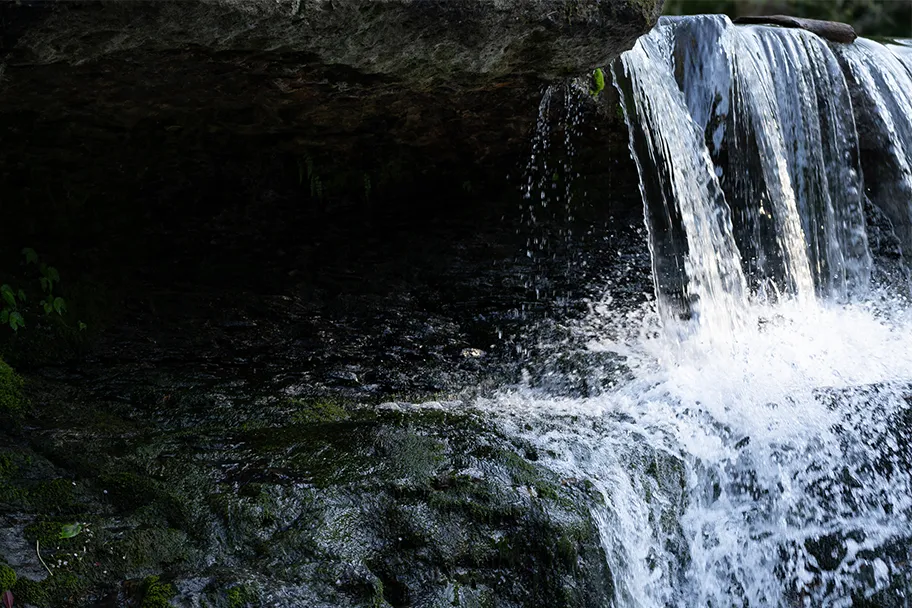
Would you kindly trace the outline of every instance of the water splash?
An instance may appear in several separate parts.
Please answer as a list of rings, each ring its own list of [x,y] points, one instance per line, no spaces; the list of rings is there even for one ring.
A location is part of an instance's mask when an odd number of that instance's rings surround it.
[[[551,286],[552,280],[548,263],[556,259],[559,248],[567,248],[573,241],[572,224],[574,220],[574,183],[576,175],[573,164],[582,117],[581,93],[578,87],[570,82],[546,88],[542,96],[530,154],[523,173],[520,209],[522,229],[527,233],[525,254],[537,268],[526,277],[526,287],[534,292],[536,301],[556,296]],[[563,255],[568,261],[572,264],[573,256]]]
[[[594,328],[588,348],[623,353],[635,377],[594,399],[547,398],[529,391],[514,391],[480,406],[498,412],[509,432],[522,435],[549,456],[545,463],[565,476],[589,479],[604,498],[604,505],[592,508],[617,585],[617,606],[849,606],[854,598],[873,594],[910,575],[906,546],[912,535],[912,447],[905,432],[912,420],[909,398],[912,393],[912,315],[907,305],[802,305],[795,301],[750,305],[744,315],[753,319],[734,347],[720,350],[693,337],[684,340],[642,331],[651,313],[613,320],[620,339],[604,340],[604,311],[597,310],[579,329]]]
[[[900,52],[863,40],[852,46],[828,45],[807,32],[761,27],[734,27],[724,16],[663,20],[612,68],[630,129],[630,148],[640,174],[658,303],[633,311],[618,311],[608,292],[573,329],[588,352],[611,353],[624,360],[627,373],[599,395],[585,399],[549,396],[522,387],[477,404],[498,416],[506,430],[538,446],[546,465],[566,476],[587,479],[601,498],[591,507],[615,581],[614,605],[634,607],[822,606],[909,605],[912,586],[912,306],[893,286],[868,288],[872,261],[865,230],[863,172],[870,173],[854,122],[860,116],[874,126],[865,135],[879,138],[894,181],[871,192],[900,230],[912,199],[904,196],[912,130],[912,75]]]

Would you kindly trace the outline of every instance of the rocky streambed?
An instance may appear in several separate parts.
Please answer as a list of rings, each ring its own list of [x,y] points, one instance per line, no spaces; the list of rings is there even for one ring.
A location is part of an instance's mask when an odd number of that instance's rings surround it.
[[[579,361],[555,359],[545,346],[562,333],[554,319],[567,320],[586,310],[587,264],[610,264],[629,282],[633,303],[650,272],[637,217],[619,217],[592,237],[585,254],[562,245],[548,256],[526,257],[522,222],[498,219],[461,233],[451,213],[443,236],[413,222],[385,230],[383,240],[363,243],[364,266],[348,263],[346,278],[301,279],[274,272],[288,282],[272,282],[260,266],[245,267],[204,285],[158,275],[129,281],[122,309],[88,339],[78,356],[40,358],[34,349],[22,348],[27,404],[24,415],[8,421],[0,454],[0,556],[18,579],[12,587],[18,605],[359,606],[594,606],[611,597],[613,581],[590,509],[603,498],[587,481],[544,467],[545,453],[472,406],[476,399],[523,380],[548,387],[559,368],[560,389],[586,393],[587,379],[568,380]],[[197,266],[213,238],[204,247],[172,248],[170,263],[182,268]],[[531,286],[542,272],[551,278],[554,301],[536,299]],[[245,272],[260,275],[258,291],[243,286]],[[306,254],[290,245],[287,256]],[[75,524],[78,534],[61,539]]]
[[[16,606],[607,606],[614,583],[590,507],[605,498],[584,480],[544,466],[547,454],[472,406],[477,398],[522,382],[583,394],[601,381],[576,372],[580,361],[557,357],[549,345],[568,337],[560,322],[586,311],[590,284],[609,266],[634,306],[649,283],[649,265],[623,123],[614,96],[586,92],[595,67],[605,66],[654,24],[662,3],[638,0],[498,1],[220,0],[193,2],[25,2],[0,6],[0,102],[2,221],[0,282],[38,291],[35,269],[19,253],[29,247],[60,272],[55,288],[69,306],[61,321],[35,310],[40,293],[21,303],[27,326],[2,336],[4,408],[0,450],[0,588],[12,590]],[[537,137],[552,165],[538,166],[532,156],[536,122],[549,128]],[[553,104],[542,110],[545,89],[580,77],[576,87],[555,89]]]

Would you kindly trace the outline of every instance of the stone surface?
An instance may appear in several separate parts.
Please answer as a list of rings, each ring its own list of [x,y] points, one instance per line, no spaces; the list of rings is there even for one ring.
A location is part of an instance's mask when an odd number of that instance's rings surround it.
[[[662,3],[653,0],[197,0],[188,2],[101,3],[59,4],[45,18],[22,34],[16,47],[27,63],[82,63],[113,55],[170,52],[192,45],[216,53],[298,54],[299,63],[347,66],[365,74],[380,75],[420,86],[463,84],[510,76],[530,75],[547,80],[560,76],[577,75],[606,63],[626,49],[656,21]]]
[[[455,403],[420,407],[397,403],[370,410],[335,401],[290,399],[259,406],[286,419],[275,426],[265,419],[238,427],[224,427],[215,417],[187,428],[179,422],[181,405],[149,421],[114,404],[98,402],[69,417],[73,430],[33,428],[28,444],[6,440],[0,451],[0,548],[4,562],[20,575],[14,592],[22,605],[46,607],[130,605],[151,594],[153,583],[166,580],[173,604],[183,606],[365,606],[602,606],[614,586],[589,508],[600,497],[584,480],[562,478],[538,464],[535,448],[511,440]],[[59,539],[61,526],[80,521],[78,536]],[[48,402],[43,417],[47,422],[64,413]],[[34,547],[37,540],[52,574],[43,569]],[[219,396],[196,394],[204,403]]]
[[[66,196],[94,199],[135,197],[134,185],[146,194],[163,187],[171,198],[186,190],[198,191],[226,181],[222,171],[232,157],[256,149],[258,158],[282,158],[288,172],[320,194],[343,191],[354,196],[404,184],[503,182],[527,149],[544,85],[563,78],[588,74],[628,48],[656,21],[661,0],[385,0],[204,0],[187,2],[28,2],[0,7],[5,51],[0,101],[4,198],[33,206],[49,202],[38,193],[49,181],[68,183]]]

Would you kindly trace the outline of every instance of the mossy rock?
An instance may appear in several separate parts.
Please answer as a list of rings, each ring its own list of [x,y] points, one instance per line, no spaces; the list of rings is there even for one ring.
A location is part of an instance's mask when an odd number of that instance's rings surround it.
[[[141,608],[167,608],[171,605],[170,600],[176,595],[176,591],[171,584],[161,583],[159,576],[151,576],[144,580],[143,589],[143,599],[141,604]]]
[[[291,400],[291,405],[297,409],[292,415],[292,422],[299,424],[309,424],[337,422],[348,419],[349,415],[347,411],[337,399],[329,398],[318,398],[316,399],[295,399]]]
[[[25,527],[24,534],[26,539],[32,542],[36,541],[45,547],[67,541],[70,539],[61,539],[60,536],[63,526],[72,522],[60,521],[37,521]]]
[[[12,590],[15,586],[17,581],[17,576],[14,570],[6,564],[0,563],[0,592],[8,590]]]
[[[0,421],[14,421],[20,419],[24,412],[27,402],[22,392],[24,384],[22,378],[4,361],[0,358]]]
[[[17,605],[31,605],[40,608],[50,607],[52,605],[50,596],[44,586],[39,582],[24,578],[20,578],[12,590]]]
[[[258,593],[248,585],[241,585],[230,588],[226,593],[227,606],[230,608],[246,608],[252,606],[259,606]]]
[[[88,584],[86,580],[77,576],[66,573],[58,573],[39,582],[24,578],[20,578],[12,590],[17,606],[28,605],[38,608],[59,608],[65,606],[75,606],[82,605]]]

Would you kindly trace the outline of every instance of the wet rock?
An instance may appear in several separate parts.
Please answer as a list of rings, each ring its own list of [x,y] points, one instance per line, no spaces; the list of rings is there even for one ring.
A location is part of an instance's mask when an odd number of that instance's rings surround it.
[[[54,501],[15,506],[0,500],[0,513],[27,512],[32,523],[24,528],[6,527],[8,534],[24,536],[21,542],[3,541],[9,547],[39,543],[53,575],[36,580],[37,554],[24,548],[13,555],[20,577],[15,592],[34,606],[82,605],[114,597],[164,601],[173,594],[178,605],[332,606],[436,605],[457,602],[519,606],[543,605],[596,606],[612,594],[612,581],[588,506],[594,499],[582,484],[568,483],[529,458],[529,447],[518,444],[456,404],[446,407],[405,405],[382,409],[301,404],[306,415],[278,427],[246,430],[208,427],[166,433],[149,426],[137,434],[114,433],[84,417],[74,421],[82,432],[43,431],[34,451],[22,448],[21,466],[2,481],[31,495],[28,460],[68,465],[78,460],[80,473],[64,516]],[[82,521],[84,531],[75,538],[59,539],[61,524]],[[46,463],[43,475],[65,474],[63,470]]]
[[[744,16],[734,19],[734,23],[745,24],[777,25],[783,27],[803,29],[811,32],[827,40],[843,43],[852,43],[857,37],[854,28],[848,24],[831,21],[825,21],[813,19],[800,18],[782,15],[773,15],[769,16]]]
[[[34,64],[66,63],[78,64],[120,54],[172,51],[193,45],[218,53],[255,52],[278,55],[298,53],[303,63],[346,66],[366,74],[387,77],[420,86],[443,84],[454,86],[513,75],[529,75],[546,78],[583,73],[606,63],[625,50],[655,22],[663,3],[655,1],[529,0],[462,1],[392,0],[379,3],[372,0],[197,0],[190,2],[163,2],[133,6],[115,2],[89,2],[76,7],[64,2],[50,8],[46,17],[19,35],[17,47],[26,60]],[[40,11],[26,3],[23,11]]]

